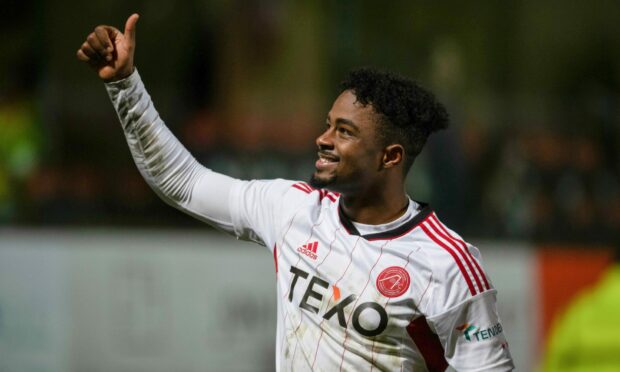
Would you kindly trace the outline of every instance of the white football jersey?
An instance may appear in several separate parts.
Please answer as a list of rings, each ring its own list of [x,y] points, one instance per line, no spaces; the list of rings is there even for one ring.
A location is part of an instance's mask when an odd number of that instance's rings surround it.
[[[349,220],[339,208],[339,195],[325,190],[315,190],[305,183],[282,180],[260,181],[241,181],[212,171],[199,164],[170,132],[159,116],[136,71],[126,79],[105,85],[122,124],[129,148],[140,172],[152,188],[166,202],[191,215],[240,238],[255,241],[268,247],[273,253],[277,279],[278,312],[277,318],[276,365],[277,371],[352,371],[371,370],[444,371],[449,364],[459,371],[487,370],[504,371],[514,369],[496,306],[496,292],[484,271],[478,250],[442,224],[429,206],[412,202],[404,216],[388,224],[375,226],[357,224]]]
[[[271,181],[253,181],[240,184],[231,192],[230,201],[234,229],[237,236],[262,243],[272,250],[277,275],[278,321],[276,356],[277,369],[288,371],[349,371],[372,370],[443,371],[449,364],[458,370],[512,370],[513,365],[495,304],[496,292],[483,269],[478,250],[442,224],[428,205],[421,205],[412,218],[388,231],[377,227],[377,233],[361,235],[339,207],[337,194],[324,190],[317,190],[302,182],[275,180]]]

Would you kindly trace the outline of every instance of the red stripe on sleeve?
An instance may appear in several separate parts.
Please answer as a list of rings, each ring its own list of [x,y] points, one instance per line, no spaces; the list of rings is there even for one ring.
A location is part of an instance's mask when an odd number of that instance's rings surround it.
[[[473,262],[481,277],[485,284],[486,290],[490,289],[490,286],[484,272],[480,266],[467,247],[466,243],[463,240],[456,238],[452,235],[450,233],[444,225],[439,221],[434,213],[431,217],[444,232],[447,235],[452,239],[460,244]]]
[[[302,184],[294,184],[292,187],[296,188],[304,192],[309,194],[312,191],[308,189],[307,189],[302,186],[300,185]]]
[[[430,238],[437,244],[446,250],[453,257],[466,281],[472,296],[476,294],[476,291],[473,284],[462,263],[453,250],[445,244],[435,236],[433,234],[426,225],[429,222],[424,222],[426,223],[420,225],[423,230],[429,238]]]
[[[320,200],[321,200],[325,197],[327,192],[325,192],[327,191],[323,189],[319,189]]]
[[[274,255],[275,270],[276,274],[278,273],[278,269],[277,252],[277,245],[274,244],[273,257]],[[276,278],[277,280],[277,275]]]
[[[408,333],[424,358],[428,371],[432,372],[439,371],[444,371],[448,368],[448,364],[444,356],[444,350],[437,334],[433,333],[426,321],[425,317],[422,316],[410,322],[406,329]]]
[[[427,224],[432,228],[435,233],[446,241],[447,241],[454,247],[457,252],[459,252],[461,257],[465,262],[476,282],[477,286],[480,290],[481,293],[485,290],[481,283],[480,279],[475,270],[468,256],[453,239],[451,239],[446,235],[440,231],[440,229],[436,226],[435,222],[431,219]]]

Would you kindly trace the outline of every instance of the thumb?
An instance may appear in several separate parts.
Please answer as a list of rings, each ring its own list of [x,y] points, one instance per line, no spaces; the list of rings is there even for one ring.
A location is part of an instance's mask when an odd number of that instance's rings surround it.
[[[127,20],[125,25],[124,36],[129,42],[132,46],[135,45],[136,29],[136,25],[139,18],[139,16],[137,13],[133,13]]]

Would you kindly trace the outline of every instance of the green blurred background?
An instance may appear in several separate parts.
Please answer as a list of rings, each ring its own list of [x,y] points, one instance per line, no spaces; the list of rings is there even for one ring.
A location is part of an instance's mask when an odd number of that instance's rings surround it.
[[[416,79],[445,103],[452,118],[450,130],[434,135],[412,169],[407,186],[412,198],[430,202],[447,224],[468,238],[592,248],[618,246],[620,226],[620,1],[597,1],[326,1],[226,0],[204,1],[93,1],[41,0],[3,2],[0,18],[0,226],[38,231],[43,229],[123,228],[210,229],[160,202],[135,169],[117,119],[100,80],[75,57],[76,50],[97,24],[106,23],[121,28],[130,13],[139,12],[136,65],[163,119],[200,162],[213,169],[240,178],[290,178],[306,180],[312,172],[315,155],[314,137],[319,134],[341,78],[353,67],[370,66],[391,70]]]

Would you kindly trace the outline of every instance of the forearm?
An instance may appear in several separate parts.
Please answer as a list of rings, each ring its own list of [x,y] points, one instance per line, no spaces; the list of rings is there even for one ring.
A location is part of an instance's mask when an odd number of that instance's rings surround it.
[[[120,120],[132,155],[140,172],[150,186],[164,201],[202,220],[227,231],[232,231],[232,225],[228,203],[230,192],[234,185],[240,181],[214,172],[200,165],[164,124],[155,108],[136,70],[132,75],[122,80],[106,84],[107,91]]]

